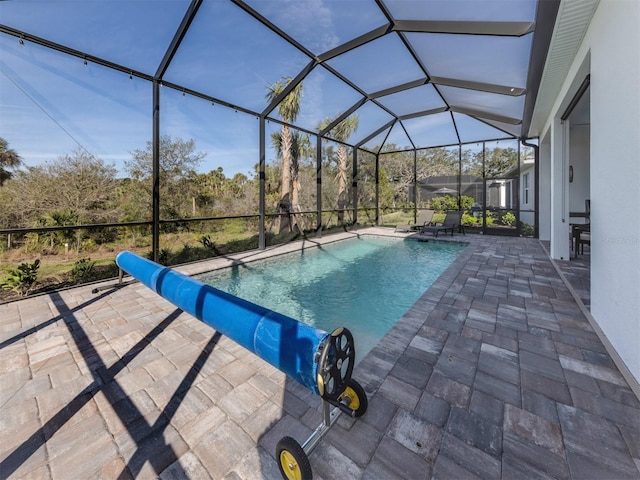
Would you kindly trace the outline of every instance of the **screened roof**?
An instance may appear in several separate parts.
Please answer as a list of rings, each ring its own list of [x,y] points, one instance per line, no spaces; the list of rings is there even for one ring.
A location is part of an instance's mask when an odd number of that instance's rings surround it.
[[[284,77],[293,78],[292,85],[303,81],[305,93],[295,125],[316,132],[322,120],[358,115],[360,127],[346,142],[370,150],[421,148],[514,137],[526,137],[550,37],[559,2],[531,0],[203,0],[95,0],[91,1],[49,0],[8,0],[0,2],[0,46],[6,54],[18,50],[18,43],[31,42],[147,80],[156,79],[171,88],[256,114],[278,119],[277,101],[269,104],[265,94],[267,86]]]

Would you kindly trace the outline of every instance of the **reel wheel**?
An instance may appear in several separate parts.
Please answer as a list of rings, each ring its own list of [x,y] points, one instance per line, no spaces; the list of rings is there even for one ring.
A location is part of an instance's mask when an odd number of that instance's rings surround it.
[[[333,403],[337,402],[339,398],[347,387],[351,379],[355,358],[355,349],[353,336],[348,329],[342,327],[333,331],[324,345],[319,361],[317,382],[320,395],[323,399]]]
[[[354,412],[353,417],[360,417],[366,413],[368,406],[368,401],[366,393],[361,385],[354,379],[350,379],[347,386],[344,391],[339,397],[339,401],[340,403]]]
[[[296,440],[288,436],[284,436],[278,443],[276,449],[276,458],[281,474],[285,480],[312,480],[312,469],[308,458],[303,449]]]

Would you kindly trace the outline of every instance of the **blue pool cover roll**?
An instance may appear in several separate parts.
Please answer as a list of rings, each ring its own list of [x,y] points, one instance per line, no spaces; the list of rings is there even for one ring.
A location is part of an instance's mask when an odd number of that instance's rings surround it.
[[[127,251],[122,251],[116,257],[117,265],[149,288],[181,309],[202,321],[257,355],[315,393],[320,394],[317,382],[318,364],[316,354],[323,343],[331,334],[222,291],[204,283]]]

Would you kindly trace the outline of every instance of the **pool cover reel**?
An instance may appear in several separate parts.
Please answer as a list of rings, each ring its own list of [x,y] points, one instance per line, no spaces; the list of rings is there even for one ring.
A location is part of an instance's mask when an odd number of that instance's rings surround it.
[[[346,328],[339,328],[331,334],[217,289],[192,278],[127,251],[122,251],[116,257],[116,262],[119,267],[164,298],[257,355],[324,399],[334,403],[349,385],[355,356],[355,350],[351,334]]]

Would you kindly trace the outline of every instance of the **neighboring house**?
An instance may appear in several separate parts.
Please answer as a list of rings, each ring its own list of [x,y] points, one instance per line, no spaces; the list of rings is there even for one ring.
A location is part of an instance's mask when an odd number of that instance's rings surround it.
[[[520,165],[520,193],[519,197],[520,221],[532,226],[535,225],[535,194],[536,190],[535,179],[535,158],[531,157],[524,157]]]
[[[534,156],[523,156],[520,165],[520,194],[516,200],[517,193],[514,191],[513,205],[517,203],[520,209],[520,221],[532,226],[536,223],[535,217],[536,175],[536,164]],[[516,172],[513,176],[517,176]]]
[[[445,195],[457,196],[458,192],[458,176],[432,176],[417,181],[418,195],[419,203],[424,203],[435,197]],[[462,175],[460,178],[460,189],[461,195],[472,197],[475,203],[482,204],[483,198],[483,182],[482,178],[471,175]],[[413,188],[410,187],[409,196],[409,201],[413,202],[415,197],[413,192]]]

